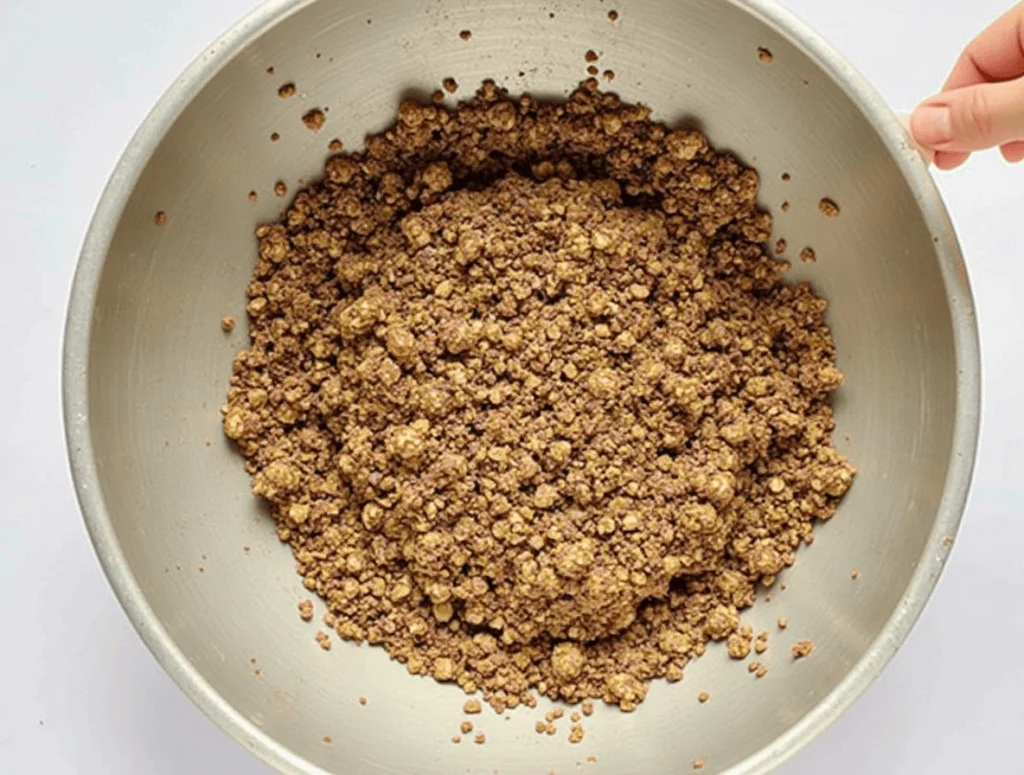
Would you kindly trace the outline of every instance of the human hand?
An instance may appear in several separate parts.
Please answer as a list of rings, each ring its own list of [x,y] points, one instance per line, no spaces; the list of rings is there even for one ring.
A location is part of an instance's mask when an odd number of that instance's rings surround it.
[[[998,146],[1006,160],[1015,163],[1024,160],[1024,1],[1006,13],[970,43],[961,55],[940,93],[919,105],[910,119],[911,131],[918,144],[935,152],[935,164],[939,169],[951,170],[964,163],[972,152]]]

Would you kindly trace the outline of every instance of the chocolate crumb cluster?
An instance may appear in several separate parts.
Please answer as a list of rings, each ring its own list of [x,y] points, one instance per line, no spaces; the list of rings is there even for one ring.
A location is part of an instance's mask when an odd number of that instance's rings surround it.
[[[656,124],[647,108],[598,91],[593,79],[560,104],[512,97],[489,81],[457,108],[403,101],[393,127],[366,139],[365,150],[330,157],[322,181],[299,191],[280,221],[258,227],[258,259],[248,293],[251,346],[236,356],[222,427],[244,455],[254,493],[269,502],[280,540],[290,544],[306,587],[326,601],[338,637],[381,645],[413,673],[456,684],[500,710],[536,702],[536,694],[573,703],[598,699],[633,711],[653,678],[682,679],[684,666],[718,640],[739,660],[767,643],[739,624],[759,584],[770,586],[850,487],[855,470],[833,447],[830,395],[842,382],[825,316],[827,304],[805,284],[787,284],[768,244],[772,219],[757,207],[758,175],[695,131]]]

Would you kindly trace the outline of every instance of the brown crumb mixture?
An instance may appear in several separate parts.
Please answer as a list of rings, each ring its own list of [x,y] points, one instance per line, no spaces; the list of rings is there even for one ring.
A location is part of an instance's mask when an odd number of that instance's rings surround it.
[[[771,216],[757,209],[758,175],[690,129],[673,130],[650,120],[650,110],[586,86],[561,104],[514,98],[487,81],[474,99],[455,108],[403,101],[394,127],[366,140],[366,151],[331,157],[324,180],[299,192],[281,222],[258,227],[259,258],[248,290],[251,346],[236,357],[223,426],[246,458],[255,493],[269,501],[280,539],[291,544],[304,584],[325,599],[341,638],[382,645],[413,674],[431,676],[483,695],[499,711],[541,695],[571,703],[594,698],[634,710],[654,677],[675,676],[712,641],[729,641],[760,583],[771,584],[820,520],[831,518],[855,471],[832,445],[830,395],[842,382],[825,316],[827,304],[806,285],[785,284],[770,250]],[[480,712],[480,700],[469,700],[465,712]]]
[[[221,329],[225,332],[228,333],[232,332],[236,324],[235,318],[231,316],[226,316],[221,319],[220,324]]]
[[[569,737],[569,742],[573,744],[577,744],[583,741],[585,734],[585,728],[580,724],[573,724],[571,727]]]
[[[296,88],[295,83],[289,82],[280,86],[278,90],[278,94],[282,99],[286,99],[290,98],[296,94]]]
[[[310,600],[307,599],[302,601],[298,605],[298,610],[303,621],[311,621],[314,614],[314,603]]]
[[[314,108],[305,113],[301,119],[306,128],[312,131],[319,131],[324,125],[326,121],[326,116],[324,111],[319,108]]]
[[[832,200],[827,198],[822,198],[819,203],[819,211],[827,217],[832,218],[836,218],[839,216],[840,212],[839,206]]]
[[[811,640],[801,640],[793,644],[791,651],[794,659],[799,659],[808,656],[814,649],[814,642]]]

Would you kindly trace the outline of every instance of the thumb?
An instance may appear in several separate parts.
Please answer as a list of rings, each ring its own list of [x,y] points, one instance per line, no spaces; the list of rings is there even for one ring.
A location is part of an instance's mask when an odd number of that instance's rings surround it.
[[[940,93],[921,104],[911,117],[911,133],[920,145],[939,151],[971,151],[980,150],[1024,139],[1024,77],[1009,81],[980,84]]]

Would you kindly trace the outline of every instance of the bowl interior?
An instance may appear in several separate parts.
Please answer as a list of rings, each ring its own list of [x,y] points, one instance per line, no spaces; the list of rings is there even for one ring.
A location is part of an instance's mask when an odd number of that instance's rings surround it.
[[[69,370],[79,382],[92,457],[75,449],[78,470],[95,471],[93,501],[105,506],[104,528],[123,554],[104,558],[137,619],[150,615],[132,602],[131,578],[153,613],[143,631],[173,647],[157,649],[192,695],[234,734],[285,771],[427,775],[465,771],[525,775],[547,772],[684,773],[700,758],[707,772],[759,770],[798,739],[778,740],[809,714],[843,704],[835,689],[856,670],[877,670],[861,662],[890,618],[917,603],[904,595],[921,560],[944,552],[933,532],[955,454],[954,440],[959,394],[954,318],[938,256],[953,240],[930,226],[904,174],[911,151],[890,148],[849,94],[846,83],[766,15],[722,0],[466,3],[461,0],[322,0],[300,5],[229,56],[210,50],[212,61],[225,60],[168,127],[150,156],[137,158],[138,179],[110,228],[105,262],[89,282],[90,315],[70,325],[90,325],[86,352],[69,351]],[[320,622],[300,622],[295,604],[306,596],[288,548],[277,541],[267,512],[251,494],[241,459],[220,432],[220,413],[234,354],[246,345],[245,290],[255,258],[254,226],[277,217],[286,202],[272,191],[283,180],[291,192],[318,176],[332,137],[355,149],[365,133],[385,127],[402,96],[428,93],[453,76],[465,97],[487,76],[514,91],[559,97],[586,76],[585,51],[599,52],[598,67],[615,71],[614,89],[626,99],[648,103],[662,121],[698,123],[718,148],[730,149],[762,173],[761,201],[790,247],[793,279],[809,279],[827,299],[846,383],[837,398],[838,445],[861,469],[838,515],[784,577],[789,587],[749,611],[746,620],[771,633],[767,677],[757,682],[719,646],[689,667],[682,684],[657,684],[636,714],[598,709],[580,745],[533,732],[543,709],[477,717],[486,745],[451,744],[462,716],[460,690],[410,676],[378,649],[338,642],[326,653],[313,641]],[[324,130],[311,133],[300,119],[313,106],[328,109]],[[816,641],[814,657],[793,663],[788,646],[805,637]],[[839,219],[823,218],[817,203],[826,195],[841,205]],[[806,266],[794,258],[805,245],[813,245],[819,260]],[[876,645],[875,661],[886,659],[899,638]],[[219,329],[225,314],[241,322],[231,335]],[[298,94],[285,101],[276,91],[294,81]],[[129,173],[115,182],[111,197],[134,181]],[[791,622],[784,634],[773,625],[783,615]],[[695,700],[701,690],[713,696],[705,706]]]

